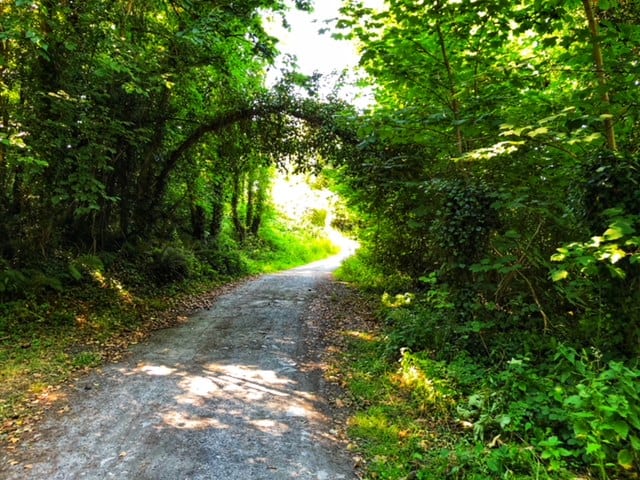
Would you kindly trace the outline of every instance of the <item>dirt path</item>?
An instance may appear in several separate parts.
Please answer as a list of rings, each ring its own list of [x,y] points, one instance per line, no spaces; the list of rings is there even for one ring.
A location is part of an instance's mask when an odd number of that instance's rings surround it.
[[[77,383],[69,402],[70,411],[48,417],[10,458],[0,453],[0,479],[91,479],[146,480],[215,479],[234,480],[282,479],[347,480],[355,479],[351,460],[334,437],[328,406],[321,394],[322,381],[314,339],[316,328],[305,320],[305,313],[319,284],[329,281],[329,273],[340,263],[337,258],[245,283],[217,300],[211,309],[198,312],[186,325],[157,332],[149,341],[134,348],[127,361],[109,366]]]

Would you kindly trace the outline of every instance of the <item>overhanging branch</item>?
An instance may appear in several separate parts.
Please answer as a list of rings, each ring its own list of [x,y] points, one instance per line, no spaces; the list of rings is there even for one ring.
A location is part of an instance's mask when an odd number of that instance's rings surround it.
[[[345,105],[328,103],[323,104],[308,100],[300,100],[286,97],[271,99],[249,106],[244,106],[232,111],[225,112],[204,121],[196,128],[167,156],[162,169],[157,176],[154,185],[152,199],[159,200],[164,194],[169,176],[185,153],[200,142],[207,134],[219,132],[232,125],[244,121],[254,119],[263,119],[273,115],[293,117],[302,120],[311,127],[320,128],[330,125],[334,127],[332,131],[337,137],[350,142],[355,142],[355,135],[351,132],[342,130],[336,126],[335,118],[338,111]]]

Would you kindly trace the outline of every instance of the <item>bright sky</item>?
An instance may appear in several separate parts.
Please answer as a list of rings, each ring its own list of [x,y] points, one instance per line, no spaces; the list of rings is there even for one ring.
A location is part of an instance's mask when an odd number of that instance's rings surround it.
[[[266,25],[270,34],[280,39],[279,48],[282,54],[291,54],[297,57],[298,70],[302,73],[310,75],[316,71],[325,74],[329,74],[335,71],[339,73],[346,68],[353,72],[358,63],[359,57],[355,45],[351,42],[333,39],[330,32],[322,34],[318,33],[320,29],[332,27],[333,23],[326,23],[327,20],[335,19],[340,16],[339,10],[342,4],[342,0],[314,0],[314,10],[311,14],[299,11],[292,7],[287,14],[287,20],[291,26],[291,31],[285,30],[280,24],[279,17]],[[365,5],[375,8],[381,6],[384,0],[365,0]],[[278,71],[270,71],[266,81],[270,84],[274,83],[278,75]],[[346,99],[351,100],[354,95],[354,91],[344,92]]]

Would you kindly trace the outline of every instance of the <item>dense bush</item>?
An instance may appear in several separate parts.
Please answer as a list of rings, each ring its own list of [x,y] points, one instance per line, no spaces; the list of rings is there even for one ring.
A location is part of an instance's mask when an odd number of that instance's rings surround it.
[[[248,272],[248,265],[239,251],[230,245],[221,244],[217,244],[211,247],[207,246],[198,250],[196,254],[201,260],[207,264],[217,273],[222,275],[237,276]]]
[[[186,279],[191,274],[189,254],[182,248],[170,246],[153,249],[150,253],[149,271],[155,281],[161,284],[180,281]]]

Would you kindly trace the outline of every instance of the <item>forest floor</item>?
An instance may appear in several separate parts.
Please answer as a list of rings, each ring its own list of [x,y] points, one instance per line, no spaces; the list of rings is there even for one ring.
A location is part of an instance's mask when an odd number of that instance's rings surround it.
[[[337,335],[354,304],[344,304],[349,297],[348,287],[331,281],[330,272],[340,264],[339,256],[303,267],[246,281],[225,292],[179,326],[154,332],[147,340],[133,347],[123,360],[77,378],[33,427],[15,444],[0,454],[0,478],[13,479],[131,478],[144,479],[356,479],[359,460],[349,453],[344,435],[346,411],[335,379],[327,381],[328,363]]]

